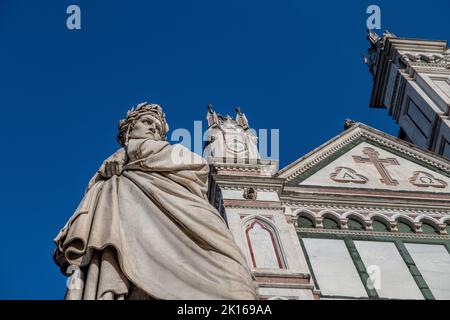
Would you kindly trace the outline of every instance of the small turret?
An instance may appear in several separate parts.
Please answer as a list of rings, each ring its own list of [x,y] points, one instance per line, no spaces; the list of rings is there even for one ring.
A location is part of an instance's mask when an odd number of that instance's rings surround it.
[[[257,147],[257,137],[251,129],[250,131],[248,120],[243,112],[241,112],[240,107],[235,108],[236,114],[235,120],[230,115],[223,116],[215,112],[211,104],[209,104],[207,113],[208,129],[206,135],[207,142],[205,144],[204,157],[207,158],[250,159],[259,159],[259,155]]]

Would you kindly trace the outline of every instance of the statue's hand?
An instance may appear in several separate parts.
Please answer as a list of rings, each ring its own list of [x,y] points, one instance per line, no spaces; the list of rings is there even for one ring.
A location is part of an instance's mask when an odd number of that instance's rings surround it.
[[[104,178],[109,178],[115,175],[121,175],[124,163],[123,162],[123,161],[112,159],[114,160],[106,160],[102,169],[100,173]]]
[[[120,149],[120,150],[104,161],[98,172],[99,172],[101,176],[107,179],[108,179],[115,175],[121,175],[123,167],[125,163],[125,155],[123,149]]]

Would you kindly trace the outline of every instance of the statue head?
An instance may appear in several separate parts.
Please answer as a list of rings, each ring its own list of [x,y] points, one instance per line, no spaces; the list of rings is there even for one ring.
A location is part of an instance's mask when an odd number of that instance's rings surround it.
[[[124,147],[130,139],[137,139],[152,138],[156,140],[166,140],[166,135],[169,130],[169,127],[166,121],[164,112],[160,106],[156,104],[152,104],[145,102],[139,104],[127,112],[125,119],[120,120],[119,124],[117,140]]]

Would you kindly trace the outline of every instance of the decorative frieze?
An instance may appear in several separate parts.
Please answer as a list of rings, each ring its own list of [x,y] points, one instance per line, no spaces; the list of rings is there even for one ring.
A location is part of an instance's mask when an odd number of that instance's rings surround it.
[[[374,231],[369,233],[365,231],[345,230],[338,230],[334,229],[334,230],[314,228],[302,228],[296,227],[296,231],[301,234],[304,233],[330,234],[350,235],[355,236],[371,236],[395,238],[420,239],[450,240],[448,235],[419,234],[415,233],[384,232],[376,232]]]
[[[309,210],[313,210],[315,209],[320,211],[325,210],[331,210],[336,212],[341,211],[353,211],[373,213],[388,214],[401,214],[410,215],[414,216],[423,214],[433,216],[450,216],[450,207],[448,210],[436,209],[431,208],[424,210],[420,208],[404,207],[397,207],[393,205],[384,205],[364,206],[348,204],[347,205],[328,203],[313,202],[295,201],[283,201],[281,205],[290,207],[293,210],[305,209]]]
[[[290,221],[298,228],[300,227],[297,222],[297,217],[304,216],[311,219],[316,229],[324,229],[323,220],[325,217],[329,217],[338,222],[341,230],[345,230],[349,229],[348,224],[349,219],[353,219],[357,221],[361,224],[365,231],[373,231],[373,225],[374,221],[379,221],[386,225],[391,232],[398,232],[397,225],[399,221],[407,223],[416,234],[422,234],[422,225],[425,223],[435,229],[435,232],[441,235],[447,235],[447,226],[450,225],[450,215],[441,215],[419,214],[415,213],[411,215],[407,215],[402,213],[395,213],[391,212],[388,214],[377,212],[357,212],[352,210],[348,211],[316,210],[307,210],[304,208],[291,208],[292,214]]]

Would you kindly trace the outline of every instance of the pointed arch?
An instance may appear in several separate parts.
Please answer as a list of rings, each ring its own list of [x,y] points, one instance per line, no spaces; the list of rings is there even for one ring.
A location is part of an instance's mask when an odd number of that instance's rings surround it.
[[[244,230],[252,265],[255,268],[275,268],[282,269],[286,268],[286,265],[279,236],[276,228],[270,220],[260,216],[253,215],[246,218],[243,222]]]
[[[255,214],[252,214],[245,217],[245,218],[241,220],[241,222],[244,227],[250,222],[256,219],[260,220],[274,228],[273,223],[269,218]]]

